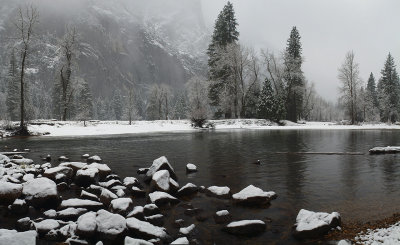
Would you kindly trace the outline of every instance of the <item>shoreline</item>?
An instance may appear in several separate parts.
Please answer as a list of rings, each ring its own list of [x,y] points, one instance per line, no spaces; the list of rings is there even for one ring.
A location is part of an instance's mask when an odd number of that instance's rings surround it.
[[[63,121],[41,120],[36,120],[31,122],[28,126],[29,131],[35,136],[88,136],[109,135],[130,134],[149,133],[172,132],[194,132],[202,129],[192,128],[190,120],[167,120],[145,121],[133,121],[131,126],[128,121],[88,121],[85,128],[83,121]],[[236,130],[240,129],[259,130],[400,130],[400,125],[391,125],[382,123],[376,124],[367,123],[359,125],[342,125],[332,122],[315,122],[295,123],[288,121],[282,121],[283,126],[267,120],[259,119],[228,119],[224,120],[210,120],[216,127],[208,130]],[[9,131],[3,131],[3,137],[11,137]]]

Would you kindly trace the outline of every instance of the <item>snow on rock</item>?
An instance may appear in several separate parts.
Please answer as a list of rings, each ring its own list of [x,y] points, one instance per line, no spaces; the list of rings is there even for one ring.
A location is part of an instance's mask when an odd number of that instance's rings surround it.
[[[339,245],[352,245],[350,241],[345,240],[341,240],[336,244]],[[395,241],[398,242],[398,239]]]
[[[369,153],[372,154],[391,154],[400,153],[400,146],[389,146],[385,147],[375,147],[369,150]]]
[[[232,219],[232,217],[228,210],[220,210],[215,213],[213,217],[214,217],[215,223],[220,224],[229,223]]]
[[[150,201],[158,206],[160,206],[168,204],[176,204],[180,202],[178,199],[169,194],[165,192],[155,191],[157,192],[150,193],[149,196]]]
[[[80,236],[87,238],[93,237],[95,234],[97,225],[96,222],[96,215],[98,215],[94,212],[88,212],[84,214],[83,214],[78,218],[77,222],[77,226],[76,233]]]
[[[54,230],[60,227],[60,223],[56,220],[52,219],[46,219],[42,221],[36,223],[36,221],[34,224],[38,233],[40,234],[44,234],[50,231],[50,230]]]
[[[17,198],[21,196],[23,187],[21,184],[15,184],[7,182],[1,182],[0,185],[0,205],[8,205],[13,203]]]
[[[135,206],[131,212],[127,215],[128,219],[130,217],[135,217],[135,218],[143,220],[144,218],[144,208],[141,206]]]
[[[30,165],[34,163],[35,162],[31,159],[21,158],[23,159],[11,159],[11,163],[12,162],[19,165]]]
[[[34,174],[27,174],[25,175],[24,175],[22,179],[23,179],[24,182],[26,182],[34,179],[35,178]]]
[[[179,229],[179,233],[184,235],[188,235],[192,232],[193,232],[196,226],[193,224],[191,225],[190,225],[187,227],[183,227]]]
[[[197,193],[199,189],[197,186],[191,183],[189,183],[185,185],[178,190],[177,195],[178,197],[187,196]]]
[[[229,233],[236,235],[242,235],[251,236],[256,235],[265,231],[266,227],[266,225],[263,221],[259,220],[243,220],[239,221],[231,222],[223,228],[223,230]]]
[[[189,173],[193,172],[197,172],[197,166],[191,163],[188,163],[186,166],[186,171]]]
[[[99,156],[95,155],[94,156],[90,156],[87,160],[88,162],[92,162],[101,163],[102,160]]]
[[[189,244],[189,240],[185,237],[181,237],[177,239],[170,244],[173,245],[180,245],[180,244],[182,245]]]
[[[111,173],[111,169],[107,166],[109,165],[93,162],[95,163],[92,163],[88,165],[87,164],[87,168],[97,168],[99,171],[99,175],[100,179],[104,178]]]
[[[139,220],[133,217],[126,219],[126,223],[129,230],[134,236],[140,238],[145,239],[149,239],[158,238],[162,240],[165,240],[169,238],[165,228],[156,226],[153,225],[148,222]]]
[[[103,204],[99,202],[85,199],[71,198],[72,199],[63,200],[60,205],[61,210],[62,209],[71,208],[69,207],[76,208],[84,208],[88,210],[97,210],[103,208]]]
[[[386,244],[390,245],[395,244],[399,244],[400,238],[400,222],[398,222],[386,228],[370,229],[365,232],[362,232],[358,234],[355,238],[356,244],[373,245]]]
[[[75,174],[78,170],[82,169],[87,166],[87,163],[81,162],[63,162],[58,165],[61,166],[72,168]]]
[[[57,166],[59,167],[55,167],[47,169],[45,171],[43,174],[43,176],[53,180],[58,180],[57,176],[65,175],[66,180],[71,180],[71,179],[73,175],[73,169],[69,167],[61,166]]]
[[[5,164],[10,162],[10,159],[5,155],[0,154],[0,164]]]
[[[43,213],[47,218],[56,218],[57,216],[57,211],[53,209],[50,209],[46,211]]]
[[[84,190],[82,190],[80,196],[82,199],[86,199],[99,202],[100,200],[98,196],[89,192],[88,192]]]
[[[157,190],[167,192],[171,191],[170,190],[170,175],[168,170],[160,170],[153,174],[151,184],[151,190]]]
[[[73,208],[71,207],[57,212],[57,218],[63,220],[76,220],[76,218],[83,214],[87,212],[87,209],[83,208]]]
[[[156,226],[162,226],[164,223],[164,216],[161,214],[158,214],[154,215],[146,217],[145,218],[146,221]]]
[[[112,179],[106,182],[99,182],[99,184],[100,186],[105,188],[110,189],[115,186],[120,185],[122,185],[121,181],[116,179]]]
[[[15,231],[17,230],[12,230],[0,229],[0,244],[13,245],[29,245],[36,244],[37,232],[32,230],[31,231],[19,232]]]
[[[145,240],[132,238],[128,236],[126,236],[124,241],[124,245],[152,245],[154,244]]]
[[[230,188],[226,186],[222,187],[216,186],[211,186],[207,188],[207,195],[222,198],[230,198],[231,194],[230,192]]]
[[[246,205],[262,205],[268,203],[273,199],[277,197],[276,193],[272,191],[268,192],[264,192],[263,190],[252,185],[250,185],[237,193],[232,195],[233,200],[237,203],[239,204]]]
[[[171,178],[172,178],[177,181],[177,177],[174,170],[170,164],[165,156],[162,156],[162,157],[155,159],[146,174],[145,181],[150,182],[152,178],[152,177],[157,171],[162,170],[168,170],[169,173]]]
[[[341,224],[341,218],[339,213],[335,212],[332,213],[314,212],[303,209],[301,209],[297,215],[296,222],[294,226],[293,233],[294,237],[300,239],[317,238],[322,236],[326,234],[331,228],[335,228]]]
[[[96,230],[99,235],[101,239],[110,240],[114,240],[123,237],[121,237],[124,233],[126,229],[126,221],[124,217],[118,214],[114,214],[109,212],[105,210],[99,210],[97,213],[96,219],[96,223],[97,227]]]
[[[100,195],[100,200],[105,206],[109,206],[111,202],[113,199],[117,199],[118,197],[118,196],[107,189],[103,188]]]
[[[117,214],[125,215],[130,211],[131,211],[133,206],[133,202],[131,198],[118,198],[113,200],[112,199],[110,206],[110,211],[114,213],[119,213]]]
[[[30,205],[36,208],[51,207],[56,207],[59,202],[59,198],[57,188],[57,186],[55,182],[47,178],[41,177],[43,178],[37,178],[24,183],[22,192],[25,197],[26,202]]]
[[[24,214],[28,212],[28,206],[25,200],[21,199],[17,199],[8,207],[11,212],[15,214]]]
[[[89,168],[85,169],[81,169],[77,170],[75,178],[75,182],[78,186],[87,187],[91,185],[91,184],[95,184],[98,183],[99,179],[99,170],[96,168]]]
[[[138,187],[142,187],[141,186],[137,178],[133,177],[125,177],[123,181],[123,184],[128,188],[130,188],[134,186]]]

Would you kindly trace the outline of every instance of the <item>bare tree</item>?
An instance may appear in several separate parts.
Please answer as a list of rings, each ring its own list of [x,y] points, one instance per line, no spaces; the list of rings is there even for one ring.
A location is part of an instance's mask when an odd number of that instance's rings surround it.
[[[199,77],[194,77],[190,79],[186,85],[187,92],[189,100],[189,116],[192,122],[193,126],[198,127],[202,127],[209,117],[210,113],[209,102],[207,98],[208,90],[208,82],[203,79]]]
[[[76,45],[77,33],[75,28],[67,28],[66,34],[61,42],[61,51],[65,61],[60,70],[60,74],[61,96],[61,111],[62,121],[66,121],[68,111],[72,98],[74,90],[72,86],[72,80],[71,78],[74,59],[76,55]]]
[[[353,51],[349,51],[346,55],[345,59],[342,65],[338,70],[339,71],[338,78],[342,83],[340,89],[342,96],[341,98],[343,103],[348,107],[349,114],[351,119],[351,124],[354,124],[356,121],[357,111],[356,113],[357,107],[357,92],[360,86],[361,80],[359,76],[359,64],[355,62],[355,55]]]
[[[132,121],[137,114],[137,111],[135,97],[135,92],[133,86],[130,86],[127,90],[127,111],[129,123],[129,125],[132,125]]]
[[[29,57],[30,47],[34,33],[34,29],[36,25],[39,21],[39,14],[37,9],[32,5],[23,9],[20,6],[18,9],[17,19],[15,23],[16,28],[18,32],[17,38],[21,44],[20,55],[20,69],[21,67],[20,76],[20,129],[19,134],[24,135],[29,135],[27,128],[25,124],[25,105],[24,84],[26,63]]]

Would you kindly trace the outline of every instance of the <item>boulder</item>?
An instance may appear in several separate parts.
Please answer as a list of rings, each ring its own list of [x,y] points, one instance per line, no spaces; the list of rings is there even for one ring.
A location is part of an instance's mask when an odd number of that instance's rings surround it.
[[[144,208],[141,206],[135,206],[131,212],[127,215],[127,218],[132,217],[134,217],[141,220],[144,220]]]
[[[85,199],[86,199],[99,202],[100,200],[98,196],[89,192],[88,192],[84,190],[82,190],[80,196],[80,198]]]
[[[176,195],[179,197],[188,196],[192,195],[198,192],[199,188],[195,185],[191,183],[188,183],[177,191]]]
[[[188,163],[186,166],[186,172],[188,173],[197,172],[197,166],[191,163]]]
[[[19,215],[24,214],[28,212],[28,206],[25,200],[20,199],[16,199],[9,207],[9,209],[12,213],[17,214]]]
[[[23,187],[21,184],[17,184],[6,182],[0,182],[0,205],[8,205],[13,203],[16,199],[20,197],[22,193]]]
[[[89,185],[98,183],[99,179],[99,170],[96,168],[89,168],[85,169],[79,169],[76,173],[75,179],[75,183],[79,186],[86,187],[91,186]]]
[[[85,199],[71,198],[72,199],[63,200],[60,205],[61,210],[62,209],[71,208],[69,207],[76,208],[84,208],[88,210],[96,211],[102,208],[103,208],[103,204],[99,202]]]
[[[63,162],[58,165],[61,166],[68,167],[73,169],[74,174],[76,174],[77,171],[81,169],[82,169],[87,166],[87,163],[81,162]]]
[[[61,210],[57,212],[57,218],[65,221],[74,220],[76,220],[78,217],[87,212],[87,209],[83,208],[74,208],[70,207],[72,208],[67,208],[63,210]]]
[[[165,192],[155,191],[157,192],[150,193],[149,196],[150,201],[158,206],[168,205],[169,204],[173,205],[179,203],[180,201],[176,198]]]
[[[131,198],[119,198],[112,200],[110,206],[110,211],[114,213],[119,213],[117,214],[125,215],[132,210],[133,206],[133,202]]]
[[[147,172],[146,175],[145,180],[146,182],[150,182],[152,178],[152,177],[157,171],[162,170],[167,170],[169,173],[171,178],[172,178],[177,181],[177,177],[172,167],[165,156],[163,156],[159,158],[154,160],[151,166]]]
[[[220,210],[215,213],[213,217],[214,217],[214,219],[215,223],[219,224],[223,224],[228,223],[232,220],[232,216],[231,215],[228,211],[229,210]]]
[[[22,218],[18,220],[17,219],[16,226],[17,230],[20,231],[26,231],[30,230],[33,223],[33,221],[28,217],[24,217],[26,218]]]
[[[83,214],[78,218],[77,223],[76,234],[82,237],[87,238],[91,238],[95,236],[97,224],[96,223],[96,215],[98,215],[94,212],[88,212],[84,214]]]
[[[132,238],[128,236],[126,236],[124,241],[124,245],[152,245],[154,244],[145,240]]]
[[[131,194],[135,197],[144,197],[146,195],[146,191],[143,190],[138,188],[139,187],[133,186],[132,186],[131,190]]]
[[[36,239],[38,235],[36,231],[31,230],[33,231],[17,232],[16,230],[12,230],[0,229],[0,244],[13,245],[29,245],[36,244]]]
[[[168,170],[160,170],[153,174],[151,184],[150,183],[150,188],[152,191],[157,190],[167,192],[171,191],[170,190],[170,175]]]
[[[60,200],[58,195],[57,186],[55,182],[47,178],[41,177],[43,178],[37,178],[24,183],[22,192],[28,205],[30,205],[36,208],[40,208],[49,207],[49,208],[58,206]]]
[[[264,192],[263,190],[252,185],[250,185],[237,193],[232,195],[233,200],[238,204],[245,205],[253,206],[260,205],[268,204],[271,200],[276,199],[277,196],[275,192],[271,191],[267,192]]]
[[[35,222],[34,224],[38,233],[43,235],[50,231],[50,230],[54,230],[60,227],[60,223],[56,220],[52,219],[46,219],[44,220],[39,222]]]
[[[59,166],[57,167],[49,168],[44,171],[43,176],[55,181],[59,183],[60,182],[69,182],[71,179],[73,175],[73,171],[72,168],[63,166]]]
[[[108,207],[113,199],[117,199],[118,197],[118,196],[107,189],[103,188],[101,193],[100,196],[100,200],[104,205]]]
[[[145,216],[150,216],[155,214],[159,214],[160,212],[160,211],[157,205],[153,204],[148,204],[143,207],[143,211]]]
[[[109,212],[105,210],[99,210],[97,213],[96,219],[96,223],[97,227],[96,226],[97,235],[98,233],[100,239],[108,240],[110,241],[119,240],[123,238],[126,230],[126,221],[124,217],[118,214],[114,214]]]
[[[230,188],[225,186],[223,187],[215,186],[211,186],[207,188],[206,193],[209,196],[217,197],[220,198],[229,199],[231,195]]]
[[[252,236],[257,235],[265,231],[266,227],[266,225],[263,221],[259,220],[240,220],[242,221],[237,221],[229,223],[228,225],[223,228],[223,230],[231,234],[245,236]]]
[[[127,188],[131,188],[131,187],[135,186],[139,188],[142,188],[142,186],[137,178],[133,177],[126,177],[125,179],[124,177],[123,183]]]
[[[319,238],[323,236],[331,230],[331,229],[341,225],[341,218],[339,213],[335,212],[332,213],[314,212],[303,209],[301,209],[297,215],[296,222],[293,228],[293,236],[298,239],[304,239]]]
[[[105,177],[111,173],[111,169],[107,166],[109,165],[98,163],[94,163],[87,165],[87,168],[95,168],[99,170],[99,177],[100,179],[104,179]]]
[[[153,225],[148,222],[139,220],[133,217],[126,219],[126,224],[129,231],[132,235],[138,238],[147,239],[156,239],[158,238],[162,240],[166,240],[169,239],[169,235],[167,233],[165,228],[156,226]]]
[[[90,163],[94,162],[97,163],[101,163],[102,160],[99,156],[95,155],[93,156],[91,156],[87,158],[87,161]]]
[[[146,217],[145,218],[146,221],[156,226],[161,226],[159,227],[163,226],[164,222],[164,216],[161,214],[158,214],[154,215]]]

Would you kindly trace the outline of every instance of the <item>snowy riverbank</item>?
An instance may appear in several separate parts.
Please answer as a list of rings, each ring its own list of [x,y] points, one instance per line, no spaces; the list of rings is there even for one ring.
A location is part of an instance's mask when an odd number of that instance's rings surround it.
[[[164,132],[171,132],[194,131],[198,130],[191,127],[190,120],[168,120],[146,121],[134,121],[131,126],[127,121],[98,121],[86,122],[86,128],[81,121],[64,121],[35,120],[29,126],[29,130],[35,135],[58,136],[79,136],[102,135],[130,134],[141,133]],[[400,125],[378,124],[346,125],[339,125],[333,122],[308,122],[300,124],[287,121],[283,121],[284,127],[268,120],[256,119],[228,119],[226,120],[210,120],[215,126],[215,130],[244,129],[279,130],[298,130],[302,129],[309,130],[315,129],[316,130],[367,130],[390,129],[400,129]],[[5,132],[3,136],[8,136]]]

